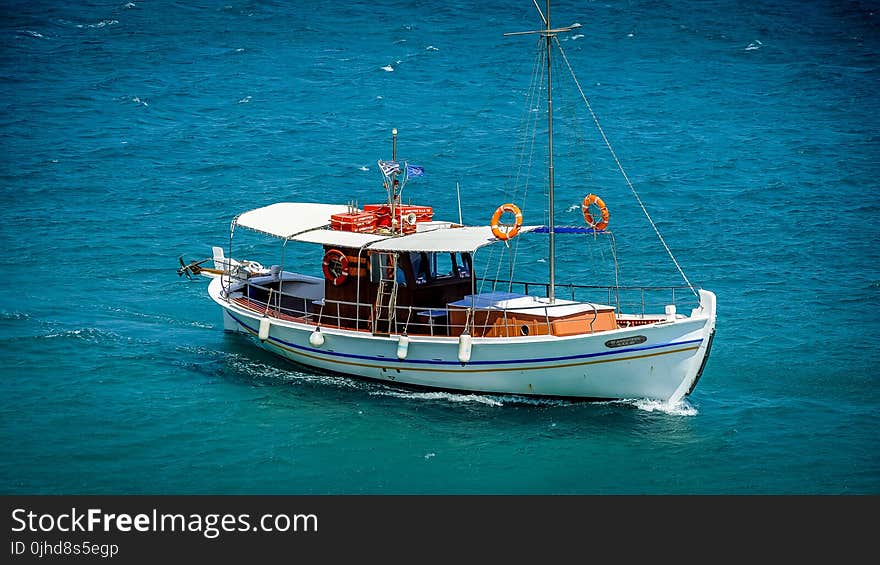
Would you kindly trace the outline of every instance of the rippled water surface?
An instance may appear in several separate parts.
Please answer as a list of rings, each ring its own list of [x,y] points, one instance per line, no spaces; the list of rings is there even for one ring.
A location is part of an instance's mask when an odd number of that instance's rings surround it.
[[[871,2],[557,2],[552,13],[555,24],[582,23],[561,43],[617,155],[689,280],[718,294],[717,334],[711,358],[696,391],[680,406],[627,401],[590,404],[486,395],[415,392],[314,372],[285,363],[222,331],[221,314],[205,294],[206,284],[177,277],[177,257],[201,258],[228,241],[229,221],[246,209],[282,200],[376,201],[382,194],[375,161],[390,157],[390,129],[400,129],[399,150],[427,172],[408,186],[408,199],[433,206],[437,218],[457,219],[456,183],[461,184],[463,220],[479,224],[510,195],[518,134],[534,58],[534,38],[501,35],[537,26],[533,3],[436,1],[313,2],[176,2],[172,1],[5,2],[0,27],[0,243],[0,490],[7,493],[734,493],[880,494],[878,390],[880,275],[878,64],[879,24]],[[581,222],[577,205],[587,191],[599,192],[610,206],[625,282],[681,283],[597,136],[568,133],[560,124],[556,215],[561,224]],[[607,253],[560,237],[560,278],[592,278],[589,263]],[[564,91],[561,72],[558,120],[591,118],[562,109],[579,95]],[[547,267],[540,253],[522,265],[536,277]],[[539,206],[544,186],[532,185],[524,201]]]

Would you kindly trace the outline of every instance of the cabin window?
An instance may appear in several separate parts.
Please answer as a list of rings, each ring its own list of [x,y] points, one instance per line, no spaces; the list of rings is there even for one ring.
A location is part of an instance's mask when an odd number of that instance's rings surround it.
[[[425,255],[419,252],[410,252],[410,260],[413,270],[416,285],[423,285],[427,283],[427,267],[428,263]]]
[[[387,276],[390,272],[391,266],[393,263],[393,255],[389,253],[375,253],[370,256],[370,281],[377,284],[381,278],[388,278]],[[399,265],[396,269],[396,279],[399,285],[406,286],[406,278],[402,268]]]
[[[470,278],[470,254],[440,253],[411,253],[410,258],[416,283],[422,285],[434,280],[457,277]]]
[[[454,265],[455,265],[452,253],[433,253],[432,270],[431,274],[433,279],[447,277],[451,276],[454,272]]]
[[[402,268],[398,266],[396,270],[396,275],[397,281],[400,286],[406,286],[406,277],[404,272]]]
[[[463,254],[455,256],[457,270],[460,278],[466,278],[470,277],[470,273],[469,266],[470,255],[464,252]]]

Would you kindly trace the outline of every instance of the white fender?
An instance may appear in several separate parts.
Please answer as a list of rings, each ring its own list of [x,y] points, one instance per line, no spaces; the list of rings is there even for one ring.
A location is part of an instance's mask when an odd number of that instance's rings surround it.
[[[402,360],[405,359],[408,353],[409,339],[407,335],[401,335],[398,340],[397,351],[397,357]]]
[[[459,336],[458,359],[463,365],[470,361],[471,356],[472,346],[471,335],[467,333],[463,333]]]
[[[316,347],[320,347],[325,343],[325,339],[319,328],[317,328],[309,335],[309,342],[312,346]]]
[[[264,341],[268,339],[271,325],[271,320],[267,317],[263,317],[260,321],[258,335],[260,340]]]

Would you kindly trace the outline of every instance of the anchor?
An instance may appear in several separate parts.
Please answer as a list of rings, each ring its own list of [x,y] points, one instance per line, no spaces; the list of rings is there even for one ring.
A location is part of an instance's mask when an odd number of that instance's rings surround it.
[[[199,276],[204,268],[200,266],[209,260],[208,258],[191,262],[189,264],[185,263],[181,255],[179,259],[180,266],[177,270],[178,275],[181,276],[185,275],[188,279],[192,280],[194,276]]]

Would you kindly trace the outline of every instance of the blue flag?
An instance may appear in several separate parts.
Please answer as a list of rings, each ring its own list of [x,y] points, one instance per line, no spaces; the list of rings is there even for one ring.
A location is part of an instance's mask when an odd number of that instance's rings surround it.
[[[406,166],[406,171],[407,177],[418,177],[424,175],[424,168],[420,166],[411,165],[407,163]]]

